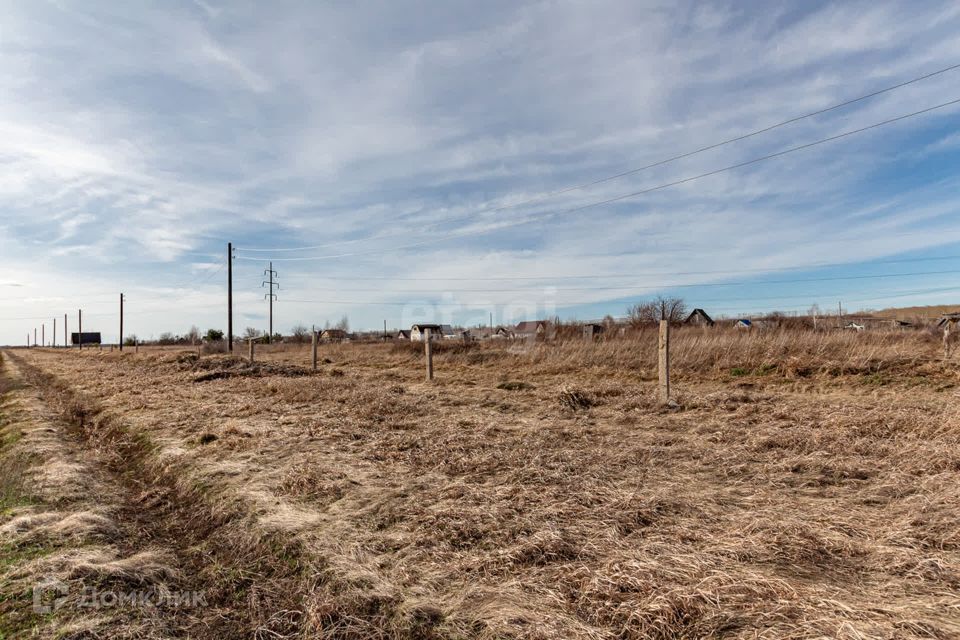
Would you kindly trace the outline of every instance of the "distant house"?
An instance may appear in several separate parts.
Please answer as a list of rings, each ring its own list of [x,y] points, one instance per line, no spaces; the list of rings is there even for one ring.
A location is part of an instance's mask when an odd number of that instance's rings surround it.
[[[595,323],[585,323],[582,327],[583,339],[590,340],[604,332],[606,328],[603,324]]]
[[[533,321],[524,321],[517,324],[513,333],[513,337],[519,338],[536,339],[541,339],[546,337],[550,325],[549,321],[543,320],[537,320]]]
[[[451,325],[445,324],[440,326],[440,334],[443,340],[448,340],[463,339],[465,334],[469,335],[467,332],[454,329]]]
[[[338,342],[346,340],[349,337],[346,331],[341,329],[325,329],[320,336],[322,340],[329,342]]]
[[[411,332],[408,330],[399,330],[395,337],[398,340],[410,340],[410,336]]]
[[[737,329],[741,329],[746,330],[752,329],[753,325],[752,321],[749,319],[738,319],[734,325]]]
[[[684,321],[684,324],[698,326],[714,326],[714,322],[710,316],[701,308],[695,308]]]
[[[71,332],[71,344],[101,344],[102,341],[100,332],[84,332],[80,333],[76,332]]]
[[[413,324],[409,333],[409,337],[411,341],[424,341],[424,337],[428,328],[430,331],[430,339],[432,340],[441,338],[442,334],[442,325],[438,324]]]
[[[866,329],[865,325],[854,322],[850,322],[844,326],[844,329],[852,330],[860,332]]]
[[[463,332],[469,334],[470,339],[477,340],[502,339],[511,337],[511,332],[503,327],[482,327]]]

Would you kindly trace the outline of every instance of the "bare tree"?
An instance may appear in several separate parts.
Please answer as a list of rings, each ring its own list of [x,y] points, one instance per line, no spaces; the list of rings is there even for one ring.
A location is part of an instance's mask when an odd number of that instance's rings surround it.
[[[294,343],[301,344],[307,341],[310,331],[307,327],[302,324],[297,324],[291,329],[291,333]]]
[[[242,336],[246,339],[256,339],[260,337],[262,333],[258,329],[251,327],[246,327]]]
[[[348,318],[345,314],[335,326],[334,328],[341,330],[345,332],[349,332],[349,322]]]
[[[632,326],[637,326],[647,324],[656,323],[663,319],[673,322],[681,322],[686,318],[687,308],[685,301],[679,298],[667,298],[659,296],[653,300],[642,302],[632,306],[627,310],[628,320]]]
[[[185,337],[186,340],[189,340],[191,345],[195,345],[199,342],[201,338],[201,334],[199,328],[194,325],[189,330]]]

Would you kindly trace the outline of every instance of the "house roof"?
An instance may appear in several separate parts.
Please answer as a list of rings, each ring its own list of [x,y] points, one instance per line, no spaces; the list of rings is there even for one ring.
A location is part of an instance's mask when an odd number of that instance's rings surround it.
[[[410,331],[408,330],[398,330],[398,335],[405,337],[409,337],[410,335]]]
[[[736,321],[738,324],[742,324],[746,326],[752,326],[752,323],[750,319],[739,319]]]
[[[442,325],[438,324],[424,323],[419,323],[411,325],[411,330],[421,331],[425,329],[437,330],[441,330]]]
[[[689,315],[684,322],[689,323],[696,317],[700,317],[709,324],[714,324],[714,322],[710,316],[701,308],[695,308]]]
[[[338,336],[344,336],[348,333],[342,329],[325,329],[321,335]]]
[[[536,320],[534,321],[523,321],[518,323],[515,330],[518,332],[534,332],[538,330],[541,326],[545,326],[548,322],[544,320]]]

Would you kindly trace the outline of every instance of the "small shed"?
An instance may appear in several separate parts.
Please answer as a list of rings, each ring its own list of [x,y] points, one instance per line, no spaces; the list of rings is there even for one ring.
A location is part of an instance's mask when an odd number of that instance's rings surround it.
[[[684,321],[684,324],[698,326],[714,326],[715,323],[709,315],[701,308],[695,308]]]
[[[752,329],[753,325],[752,321],[749,319],[737,319],[734,326],[738,329],[745,330]]]
[[[410,336],[411,332],[408,330],[399,330],[394,339],[401,340],[410,340]]]
[[[102,344],[101,332],[71,332],[71,343],[75,345],[78,344]]]
[[[605,327],[603,324],[595,323],[585,323],[582,327],[582,332],[584,340],[591,340],[605,331]]]

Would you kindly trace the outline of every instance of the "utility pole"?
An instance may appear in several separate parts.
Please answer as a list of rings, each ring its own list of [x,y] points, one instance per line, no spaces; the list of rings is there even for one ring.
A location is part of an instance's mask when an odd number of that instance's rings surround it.
[[[34,341],[34,347],[38,346],[37,345],[37,330],[38,329],[34,328],[34,338],[33,343]]]
[[[52,347],[55,348],[56,346],[56,318],[53,318],[52,323]]]
[[[227,249],[227,277],[228,299],[228,329],[227,333],[228,345],[228,351],[233,352],[233,315],[232,292],[232,243],[228,242]]]
[[[67,316],[66,312],[64,315],[64,348],[69,348],[68,333]]]
[[[120,292],[120,328],[119,347],[119,351],[123,351],[123,334],[124,312],[124,294]]]
[[[46,346],[45,339],[45,324],[41,324],[41,346]]]
[[[384,319],[383,324],[383,338],[385,342],[387,339],[387,332],[386,319]]]
[[[78,311],[78,350],[82,351],[83,338],[82,337],[82,309]]]
[[[493,323],[493,314],[491,310],[490,315],[490,317],[489,326],[492,331]]]
[[[263,281],[261,286],[269,285],[269,293],[264,295],[269,301],[269,330],[267,342],[271,344],[274,333],[273,328],[273,302],[276,297],[277,296],[273,293],[275,285],[279,289],[279,285],[274,280],[278,273],[272,269],[272,261],[270,261],[268,270],[265,270],[264,275],[268,275],[268,280]]]
[[[841,301],[838,301],[838,328],[842,328],[842,305]]]

